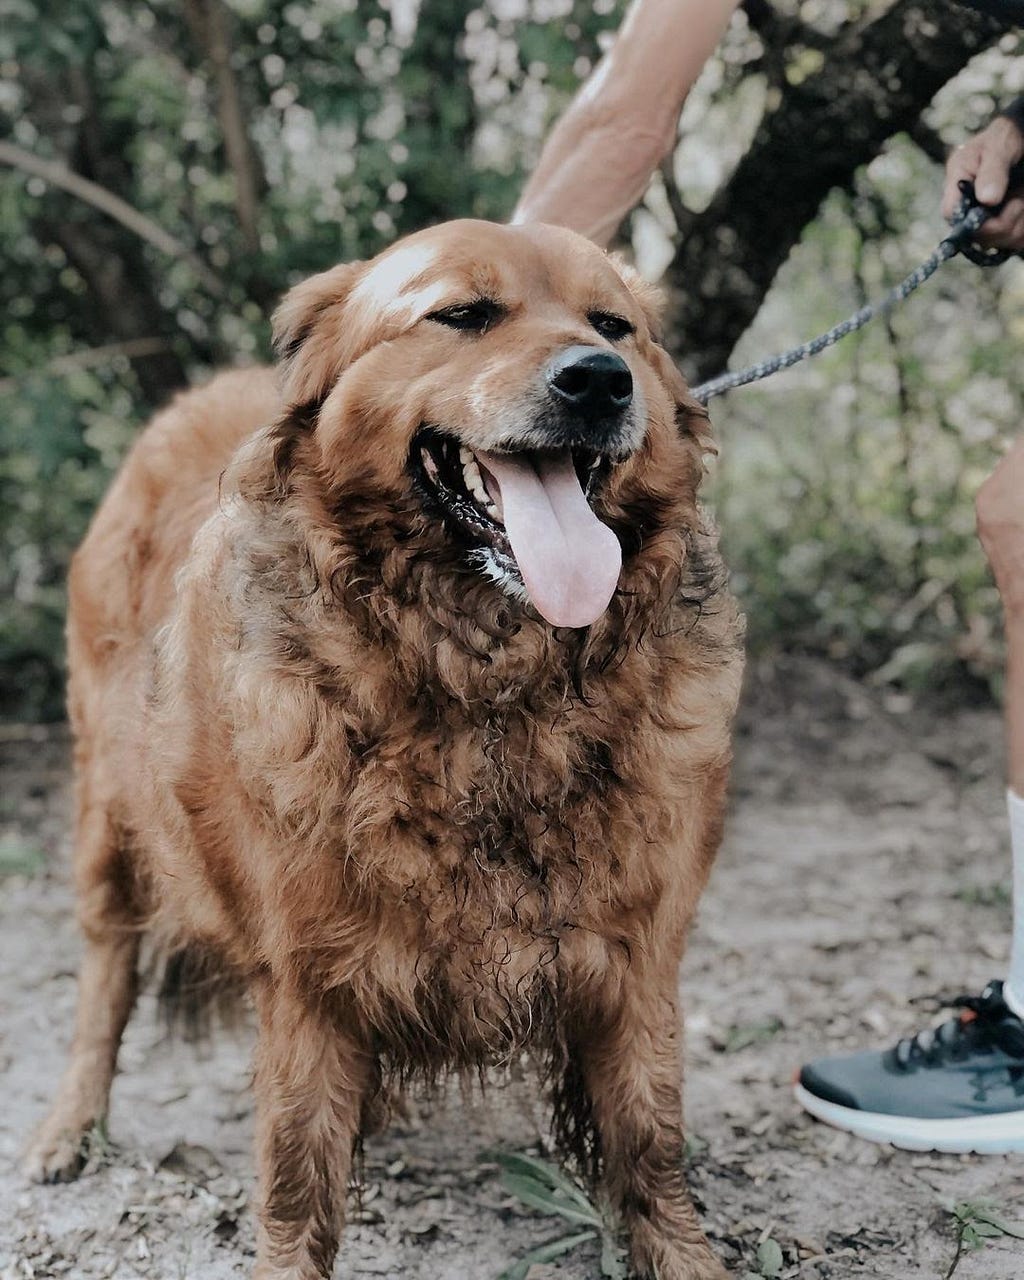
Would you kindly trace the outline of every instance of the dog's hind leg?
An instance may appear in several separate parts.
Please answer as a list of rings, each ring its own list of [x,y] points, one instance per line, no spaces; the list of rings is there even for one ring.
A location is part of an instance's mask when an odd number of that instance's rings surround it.
[[[79,973],[77,1017],[69,1060],[51,1111],[28,1148],[23,1166],[27,1175],[37,1182],[68,1181],[76,1177],[87,1159],[94,1139],[102,1134],[120,1042],[136,993],[136,972],[141,926],[138,916],[133,869],[123,833],[112,820],[106,805],[95,802],[89,780],[79,779],[75,864],[79,918],[86,941]]]
[[[574,1066],[582,1078],[590,1117],[596,1130],[606,1191],[630,1232],[635,1273],[647,1280],[726,1280],[727,1272],[713,1254],[705,1238],[686,1186],[681,1091],[681,1030],[674,965],[642,981],[634,969],[625,974],[614,1009],[590,1019],[574,1045],[581,1058]]]
[[[368,1103],[378,1085],[377,1059],[352,1036],[342,1015],[267,983],[257,993],[259,1028],[255,1078],[259,1204],[258,1248],[254,1280],[325,1280],[330,1277],[341,1234],[354,1148]]]

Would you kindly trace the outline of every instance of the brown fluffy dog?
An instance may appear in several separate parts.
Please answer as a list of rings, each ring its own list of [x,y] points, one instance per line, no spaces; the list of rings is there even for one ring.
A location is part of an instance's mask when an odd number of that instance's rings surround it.
[[[29,1153],[29,1171],[44,1181],[74,1176],[87,1132],[104,1113],[144,936],[247,984],[259,1015],[256,1071],[260,1280],[312,1280],[330,1275],[341,1232],[352,1154],[389,1081],[503,1062],[528,1049],[548,1073],[559,1139],[588,1175],[599,1178],[630,1230],[636,1271],[663,1280],[708,1280],[725,1274],[706,1245],[684,1185],[678,973],[686,932],[719,841],[740,666],[737,617],[695,504],[708,423],[654,337],[650,292],[581,237],[552,228],[456,222],[411,237],[370,263],[340,266],[295,288],[276,318],[282,370],[232,372],[177,400],[140,437],[73,563],[69,641],[77,774],[76,880],[86,944],[72,1057],[54,1108]]]

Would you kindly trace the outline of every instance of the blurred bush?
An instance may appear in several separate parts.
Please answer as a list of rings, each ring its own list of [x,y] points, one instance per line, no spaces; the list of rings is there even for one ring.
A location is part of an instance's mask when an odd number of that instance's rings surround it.
[[[450,216],[506,217],[550,123],[619,23],[618,0],[434,0],[418,7],[409,0],[9,0],[0,34],[0,121],[8,152],[0,154],[0,231],[6,251],[0,281],[0,715],[30,719],[61,716],[63,587],[69,557],[120,458],[150,411],[184,381],[204,378],[214,366],[267,358],[268,311],[290,282],[338,260],[372,255],[397,235]],[[864,674],[918,686],[971,673],[988,682],[999,673],[995,598],[973,536],[972,495],[1019,418],[1024,285],[1018,263],[989,275],[957,263],[893,318],[763,389],[735,393],[715,408],[723,452],[711,490],[756,644],[826,653]],[[778,277],[735,359],[759,356],[825,327],[922,257],[938,238],[936,146],[960,140],[1024,81],[1019,44],[1005,39],[973,62],[940,93],[913,141],[901,134],[845,191],[834,191]],[[625,233],[645,271],[656,276],[686,233],[678,201],[698,210],[747,145],[773,97],[823,65],[794,24],[803,19],[822,41],[871,8],[854,0],[779,1],[773,8],[793,57],[775,67],[769,34],[741,18],[688,104],[676,164],[659,177]],[[52,162],[121,199],[178,246],[169,253],[19,161],[25,155]]]
[[[859,675],[906,688],[1000,694],[1003,670],[999,601],[975,532],[974,494],[1021,425],[1022,372],[1018,353],[1024,333],[1024,267],[1016,262],[991,272],[957,259],[895,313],[799,368],[712,405],[723,451],[711,486],[726,553],[748,611],[752,646],[825,654]],[[942,238],[936,215],[941,172],[904,136],[856,178],[854,193],[834,193],[783,269],[756,322],[734,353],[738,365],[821,330],[894,284]]]

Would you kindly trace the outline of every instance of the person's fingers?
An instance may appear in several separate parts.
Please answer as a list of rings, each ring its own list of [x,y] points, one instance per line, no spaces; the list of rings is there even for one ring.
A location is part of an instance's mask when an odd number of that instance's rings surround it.
[[[980,203],[995,206],[1002,201],[1007,191],[1010,169],[1014,161],[1011,149],[1000,140],[1001,134],[989,138],[981,153],[974,185],[976,196]]]
[[[1014,251],[1024,249],[1024,194],[1016,194],[1011,197],[997,217],[987,220],[976,236],[978,242],[986,246]]]
[[[975,188],[976,195],[983,204],[997,205],[1006,195],[1011,168],[1024,156],[1024,136],[1015,123],[1006,118],[997,118],[977,137],[981,145]]]
[[[1024,201],[1020,201],[1018,207],[1018,212],[1013,226],[1009,228],[998,247],[1014,252],[1024,251]]]
[[[960,200],[959,181],[964,180],[973,180],[977,172],[980,152],[979,140],[975,138],[953,150],[947,160],[942,201],[942,214],[947,220],[953,217]]]

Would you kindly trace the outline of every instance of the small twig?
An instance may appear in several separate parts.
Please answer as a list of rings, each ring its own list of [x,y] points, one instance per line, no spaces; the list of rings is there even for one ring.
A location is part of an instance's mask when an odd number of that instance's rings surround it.
[[[949,148],[937,131],[918,117],[908,128],[907,133],[916,146],[931,160],[940,165],[944,165],[949,152]]]
[[[978,1248],[994,1239],[1005,1238],[1024,1240],[1024,1232],[1015,1229],[1002,1221],[982,1202],[971,1202],[967,1201],[954,1206],[951,1212],[956,1224],[956,1251],[943,1280],[951,1280],[966,1252]],[[980,1224],[989,1228],[988,1232],[980,1232],[975,1224]]]
[[[679,236],[685,236],[686,231],[694,216],[691,210],[687,208],[676,181],[673,166],[673,158],[670,154],[659,166],[666,196]]]
[[[964,1251],[963,1231],[958,1231],[957,1235],[956,1252],[946,1273],[943,1280],[951,1280],[961,1261]]]
[[[167,255],[187,261],[196,270],[211,293],[218,297],[224,297],[225,286],[204,261],[188,247],[147,216],[107,189],[75,172],[63,164],[45,159],[6,141],[0,141],[0,162],[37,177],[101,211],[137,236]]]
[[[30,377],[45,373],[60,377],[77,370],[100,365],[119,356],[135,359],[159,353],[170,349],[170,342],[161,338],[141,338],[82,350],[56,357],[42,365],[0,380],[0,394],[16,388],[18,384]]]

